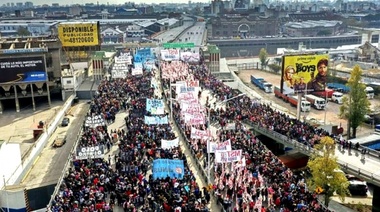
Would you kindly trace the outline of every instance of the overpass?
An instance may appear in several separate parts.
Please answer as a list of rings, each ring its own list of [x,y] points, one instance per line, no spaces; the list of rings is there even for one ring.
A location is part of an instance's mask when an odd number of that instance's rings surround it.
[[[307,49],[324,48],[330,49],[331,48],[336,48],[339,46],[345,45],[362,44],[364,40],[363,39],[362,35],[339,35],[341,36],[319,37],[285,37],[265,38],[243,39],[216,39],[208,38],[208,43],[216,45],[220,48],[221,52],[221,57],[247,57],[258,56],[260,49],[263,48],[267,49],[269,54],[277,54],[277,48],[285,48],[298,49],[300,44],[301,44],[307,47]],[[377,43],[379,40],[379,36],[371,36],[372,43]]]
[[[340,164],[342,170],[350,174],[352,174],[367,181],[368,182],[375,185],[380,188],[380,153],[377,158],[372,154],[366,154],[366,159],[364,160],[361,159],[361,153],[358,151],[353,149],[349,151],[348,149],[341,149],[338,143],[335,151],[335,155],[339,164]],[[254,130],[256,134],[264,135],[284,145],[292,148],[297,150],[302,153],[309,156],[316,151],[316,150],[295,140],[291,139],[286,136],[279,133],[260,126],[252,122],[245,123]]]

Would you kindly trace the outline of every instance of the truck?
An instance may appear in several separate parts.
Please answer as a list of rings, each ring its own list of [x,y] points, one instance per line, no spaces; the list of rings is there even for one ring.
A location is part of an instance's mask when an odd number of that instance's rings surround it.
[[[255,85],[261,89],[265,91],[263,92],[270,93],[271,93],[273,88],[272,89],[273,85],[272,84],[266,81],[262,78],[257,78],[252,75],[251,76],[251,83]]]
[[[281,98],[283,101],[288,102],[288,97],[287,95],[282,93],[280,88],[277,86],[275,86],[274,89],[274,93],[277,98]]]
[[[374,89],[371,87],[367,86],[365,89],[366,95],[368,99],[373,99],[374,97]]]
[[[327,88],[323,91],[314,91],[310,93],[314,95],[325,99],[326,98],[331,98],[333,93],[334,93],[334,90]]]
[[[312,106],[316,109],[321,110],[325,109],[326,105],[326,103],[325,99],[321,98],[311,94],[307,94],[309,95],[305,95],[306,100],[310,102]]]
[[[302,99],[300,103],[301,105],[301,111],[304,112],[309,112],[311,107],[311,106],[310,102],[304,99]],[[298,96],[289,96],[288,98],[288,102],[293,106],[297,107],[298,103]]]
[[[343,93],[348,93],[350,91],[350,87],[347,86],[343,84],[339,83],[327,83],[327,87],[334,90],[335,91]]]
[[[332,96],[331,100],[336,103],[339,104],[343,104],[343,93],[339,92],[334,92],[332,95]]]

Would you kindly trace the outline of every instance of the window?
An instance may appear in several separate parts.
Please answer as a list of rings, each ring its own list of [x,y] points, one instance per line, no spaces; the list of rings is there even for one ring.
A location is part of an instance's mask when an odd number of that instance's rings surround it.
[[[71,80],[67,80],[66,83],[67,84],[71,84],[73,82]]]

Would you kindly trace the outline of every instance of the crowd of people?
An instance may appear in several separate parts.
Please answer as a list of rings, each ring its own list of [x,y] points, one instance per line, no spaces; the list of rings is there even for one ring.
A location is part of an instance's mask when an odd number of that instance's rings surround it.
[[[176,139],[171,124],[149,125],[145,123],[144,116],[151,115],[146,110],[146,98],[159,99],[170,94],[155,90],[156,86],[151,87],[151,81],[157,73],[144,71],[142,75],[133,76],[129,73],[126,79],[103,80],[98,88],[97,94],[91,102],[88,117],[101,116],[107,124],[112,124],[121,111],[126,112],[124,129],[111,129],[106,125],[84,125],[79,143],[79,147],[107,145],[109,150],[112,145],[118,145],[116,153],[113,157],[74,160],[73,165],[64,178],[59,191],[50,206],[50,211],[112,211],[115,204],[123,207],[125,211],[162,211],[171,212],[194,211],[208,211],[207,205],[211,197],[208,189],[199,187],[193,174],[188,165],[185,155],[179,146],[168,149],[161,148],[161,140]],[[329,210],[321,206],[313,192],[308,190],[303,176],[294,174],[249,131],[244,130],[242,122],[248,121],[287,136],[312,147],[324,136],[328,133],[292,118],[245,96],[227,102],[225,109],[210,105],[207,97],[206,110],[210,110],[211,120],[219,123],[223,128],[229,122],[235,122],[235,129],[219,131],[215,140],[221,141],[230,140],[233,149],[242,149],[245,163],[232,163],[230,167],[220,164],[215,165],[212,190],[226,210],[243,211],[273,211],[277,209],[284,211],[301,211],[320,212]],[[165,88],[170,88],[169,84],[178,80],[185,80],[189,75],[198,80],[203,88],[212,91],[214,97],[221,101],[235,97],[238,93],[209,73],[205,64],[189,65],[181,62],[163,63],[161,70],[162,82]],[[191,127],[201,130],[206,130],[209,123],[191,126],[184,122],[179,103],[174,103],[172,111],[176,122],[188,141],[194,154],[200,156],[207,153],[207,142],[203,139],[191,139]],[[175,159],[184,161],[184,179],[169,178],[155,180],[150,172],[151,166],[156,159]],[[171,96],[175,97],[176,93],[173,89]],[[175,71],[175,76],[171,75]]]
[[[81,138],[77,146],[96,146],[110,144],[118,147],[114,155],[102,158],[90,158],[82,160],[73,160],[72,166],[61,183],[59,191],[48,209],[55,212],[85,211],[112,211],[115,205],[123,207],[126,212],[143,211],[163,211],[167,212],[192,211],[208,211],[207,205],[211,197],[207,190],[199,187],[194,176],[187,163],[186,157],[179,146],[168,149],[161,149],[161,139],[174,139],[175,137],[170,124],[148,125],[144,122],[144,116],[149,114],[146,110],[146,98],[160,98],[161,93],[156,91],[150,84],[151,80],[155,73],[144,71],[143,75],[136,76],[128,75],[126,79],[115,79],[102,81],[95,97],[91,102],[88,117],[101,116],[109,124],[116,120],[116,115],[122,111],[126,114],[124,118],[126,128],[118,129],[110,129],[109,125],[94,125],[90,123],[84,124]],[[150,170],[154,159],[183,159],[185,169],[183,179],[160,178],[154,179]]]
[[[232,144],[232,149],[242,149],[246,166],[237,166],[241,163],[232,163],[232,168],[217,163],[215,167],[213,188],[219,202],[228,210],[241,211],[273,211],[280,209],[280,211],[329,211],[319,203],[313,191],[308,191],[304,176],[293,174],[276,156],[257,140],[251,132],[244,129],[242,122],[248,121],[284,135],[312,147],[317,144],[322,136],[328,135],[328,133],[292,118],[287,115],[275,110],[268,105],[260,104],[257,100],[249,99],[246,95],[227,102],[225,108],[221,107],[217,108],[207,102],[210,97],[206,97],[206,108],[210,110],[211,122],[215,121],[219,123],[222,128],[229,122],[234,122],[235,130],[223,130],[218,133],[216,140],[221,141],[230,140]],[[221,101],[237,96],[238,92],[233,90],[208,72],[205,64],[196,66],[190,66],[189,71],[199,81],[203,88],[212,91],[214,97]],[[185,135],[194,155],[205,155],[207,151],[207,141],[203,139],[191,139],[191,126],[204,131],[208,129],[206,125],[189,126],[185,123],[181,114],[181,104],[177,102],[173,107],[173,114],[176,122]],[[164,81],[165,87],[169,88],[168,81]],[[175,90],[171,90],[172,96],[176,94]]]

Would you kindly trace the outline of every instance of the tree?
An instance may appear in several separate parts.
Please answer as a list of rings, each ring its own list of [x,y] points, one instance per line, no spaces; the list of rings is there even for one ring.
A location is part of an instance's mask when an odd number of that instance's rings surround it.
[[[351,72],[350,77],[346,85],[350,88],[349,96],[343,98],[343,104],[340,108],[340,117],[346,118],[348,121],[348,137],[351,138],[351,128],[352,130],[352,137],[355,138],[356,136],[356,131],[359,126],[365,121],[365,117],[370,111],[370,103],[366,95],[365,88],[367,87],[361,82],[362,76],[362,71],[358,65],[356,65]]]
[[[274,64],[269,64],[268,67],[276,73],[279,73],[282,67],[280,65]]]
[[[263,69],[268,63],[268,54],[266,50],[267,49],[261,48],[259,53],[259,57],[261,64],[261,70],[263,70]]]
[[[335,192],[343,202],[348,190],[349,182],[345,176],[344,172],[340,170],[335,153],[335,145],[334,140],[330,137],[326,136],[321,138],[320,143],[314,146],[314,149],[317,150],[314,154],[312,154],[308,162],[307,166],[310,170],[312,175],[311,181],[308,183],[311,183],[311,187],[319,188],[323,189],[324,195],[325,205],[328,207],[329,202],[334,193]]]
[[[21,27],[23,26],[19,27],[17,31],[18,35],[22,37],[23,36],[30,36],[31,34],[26,27]]]

